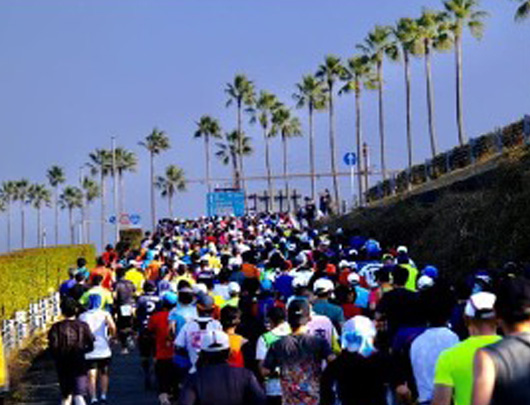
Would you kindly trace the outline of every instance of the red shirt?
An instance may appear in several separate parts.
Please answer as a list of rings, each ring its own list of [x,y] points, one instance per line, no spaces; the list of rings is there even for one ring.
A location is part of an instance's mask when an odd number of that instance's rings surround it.
[[[169,320],[168,322],[169,312],[167,311],[161,311],[151,315],[148,325],[148,329],[154,336],[156,345],[155,352],[155,358],[158,360],[172,359],[174,354],[173,345],[173,340],[170,335]]]
[[[112,290],[113,276],[113,272],[109,268],[103,267],[97,267],[93,269],[92,269],[90,273],[89,282],[92,283],[93,277],[97,275],[102,275],[103,279],[101,286],[106,289],[110,291]]]
[[[352,303],[344,303],[346,304],[342,304],[343,314],[344,312],[344,318],[347,320],[353,318],[353,317],[358,315],[362,315],[362,310],[358,307],[356,306]]]
[[[117,260],[117,255],[114,251],[110,250],[112,251],[106,251],[102,254],[102,258],[108,267],[109,266],[114,262]]]

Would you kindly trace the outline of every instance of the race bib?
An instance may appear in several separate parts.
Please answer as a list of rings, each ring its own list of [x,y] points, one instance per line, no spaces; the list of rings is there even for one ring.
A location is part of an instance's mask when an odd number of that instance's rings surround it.
[[[133,309],[131,305],[123,305],[121,306],[120,307],[120,313],[122,317],[128,317],[132,316],[133,312]]]

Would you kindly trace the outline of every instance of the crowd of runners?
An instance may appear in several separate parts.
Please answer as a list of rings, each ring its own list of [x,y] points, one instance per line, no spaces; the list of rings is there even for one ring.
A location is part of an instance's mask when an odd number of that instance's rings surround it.
[[[259,214],[245,217],[205,218],[193,220],[161,220],[153,233],[147,233],[137,250],[125,244],[108,247],[91,270],[82,257],[61,286],[63,320],[55,324],[49,332],[49,346],[56,363],[64,404],[107,404],[113,339],[121,345],[119,355],[126,355],[139,349],[146,390],[158,389],[159,404],[202,405],[277,404],[296,405],[476,404],[530,404],[530,284],[522,268],[510,263],[502,269],[468,269],[469,276],[457,283],[433,266],[416,266],[406,246],[384,245],[358,231],[317,229],[303,217]]]

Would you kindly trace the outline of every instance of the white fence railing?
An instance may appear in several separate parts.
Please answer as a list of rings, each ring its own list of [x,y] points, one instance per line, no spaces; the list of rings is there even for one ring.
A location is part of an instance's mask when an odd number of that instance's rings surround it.
[[[1,331],[6,356],[23,347],[28,338],[41,331],[43,331],[54,321],[60,316],[60,294],[56,292],[31,304],[28,310],[24,311],[17,311],[12,319],[2,321]]]

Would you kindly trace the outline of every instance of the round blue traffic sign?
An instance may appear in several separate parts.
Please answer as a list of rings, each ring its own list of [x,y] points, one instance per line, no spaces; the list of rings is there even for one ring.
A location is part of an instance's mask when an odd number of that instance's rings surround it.
[[[352,152],[349,152],[345,154],[343,159],[344,163],[348,166],[352,166],[356,165],[357,161],[357,156],[356,154]]]

